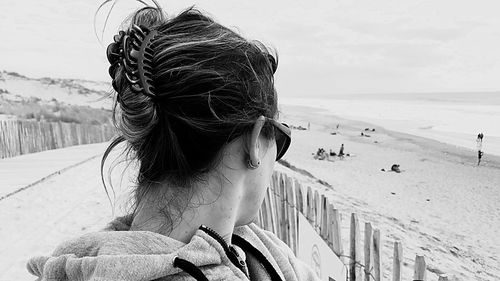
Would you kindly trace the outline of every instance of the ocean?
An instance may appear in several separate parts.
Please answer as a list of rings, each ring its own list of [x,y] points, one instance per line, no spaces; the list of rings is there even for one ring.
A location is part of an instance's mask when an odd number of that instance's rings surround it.
[[[305,106],[323,109],[329,114],[335,115],[346,119],[357,120],[380,126],[386,129],[410,134],[431,139],[472,150],[476,150],[477,145],[476,140],[478,134],[482,132],[484,135],[482,149],[485,155],[490,154],[500,156],[500,93],[446,93],[412,94],[377,94],[333,96],[327,99],[280,97],[279,104]]]

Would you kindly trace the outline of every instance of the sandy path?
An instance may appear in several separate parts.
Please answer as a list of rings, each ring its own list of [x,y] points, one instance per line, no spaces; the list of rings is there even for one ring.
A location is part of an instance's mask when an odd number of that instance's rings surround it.
[[[35,255],[46,255],[51,253],[58,244],[67,239],[84,233],[100,230],[113,218],[111,205],[102,186],[100,175],[100,156],[52,177],[44,181],[0,201],[0,220],[4,222],[0,226],[0,257],[0,281],[23,280],[31,280],[35,279],[26,271],[26,263],[28,258]],[[92,149],[88,147],[72,148],[74,152],[83,153],[79,157],[86,157],[101,154],[103,145],[95,145]],[[46,153],[45,161],[64,162],[68,155],[64,156],[59,150]],[[113,174],[113,180],[119,179],[119,175]],[[117,215],[121,209],[117,207]],[[55,164],[51,166],[60,166]]]
[[[107,143],[92,144],[76,146],[53,150],[49,150],[41,152],[22,155],[16,157],[0,159],[0,200],[9,196],[19,190],[33,184],[46,177],[67,168],[87,160],[92,157],[99,155],[105,150]]]

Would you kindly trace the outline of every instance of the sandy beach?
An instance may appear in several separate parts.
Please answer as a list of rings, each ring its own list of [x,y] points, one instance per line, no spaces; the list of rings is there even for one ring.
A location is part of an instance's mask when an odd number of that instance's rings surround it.
[[[295,106],[282,106],[280,119],[295,126],[307,127],[309,121],[311,130],[293,130],[292,147],[284,158],[293,166],[309,171],[313,176],[330,184],[332,188],[324,187],[332,200],[343,214],[343,238],[347,246],[349,212],[358,212],[362,223],[369,222],[381,229],[384,242],[383,257],[392,256],[392,244],[394,240],[402,240],[406,269],[404,276],[411,276],[415,254],[425,255],[430,273],[447,273],[452,280],[500,280],[500,262],[497,256],[500,251],[500,174],[500,158],[493,156],[486,157],[478,168],[476,152],[423,138],[391,131],[366,123],[323,114],[322,110]],[[343,159],[334,156],[334,161],[315,160],[312,155],[318,148],[331,149],[338,153],[342,142],[345,146],[345,153],[352,155]],[[384,259],[384,278],[391,278],[392,260]],[[400,164],[401,173],[387,172],[393,164]],[[365,128],[374,128],[375,132],[364,132]],[[335,131],[338,123],[339,129],[336,135],[330,134]],[[429,280],[437,280],[437,276],[429,276]],[[361,136],[361,132],[367,133],[371,137]]]

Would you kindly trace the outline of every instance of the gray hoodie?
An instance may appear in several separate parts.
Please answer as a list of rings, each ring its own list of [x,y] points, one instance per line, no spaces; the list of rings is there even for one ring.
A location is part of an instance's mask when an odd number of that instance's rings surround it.
[[[201,226],[187,244],[157,233],[145,231],[128,231],[130,227],[130,216],[115,219],[104,231],[86,234],[60,244],[50,256],[39,256],[31,258],[27,265],[28,271],[37,277],[37,281],[81,280],[106,281],[189,280],[288,280],[292,281],[319,280],[310,268],[296,258],[288,246],[276,237],[273,233],[263,230],[254,224],[235,228],[232,239],[233,245],[229,246],[217,233],[207,227]]]

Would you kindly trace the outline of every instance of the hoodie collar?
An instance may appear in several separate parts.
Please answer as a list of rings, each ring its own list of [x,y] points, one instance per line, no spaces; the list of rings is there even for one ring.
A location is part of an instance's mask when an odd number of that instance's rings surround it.
[[[86,234],[79,237],[60,244],[50,257],[44,256],[34,257],[28,261],[28,271],[44,280],[97,280],[101,281],[122,280],[126,281],[147,280],[153,280],[166,276],[178,274],[181,270],[173,266],[173,262],[176,257],[189,261],[197,267],[213,266],[217,269],[211,272],[219,276],[228,276],[227,280],[248,280],[244,273],[231,262],[226,254],[224,247],[215,239],[201,229],[196,232],[188,244],[184,243],[160,234],[146,231],[119,231],[128,230],[125,216],[114,221],[104,230],[114,230]]]

